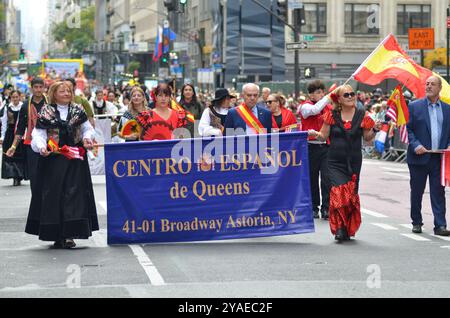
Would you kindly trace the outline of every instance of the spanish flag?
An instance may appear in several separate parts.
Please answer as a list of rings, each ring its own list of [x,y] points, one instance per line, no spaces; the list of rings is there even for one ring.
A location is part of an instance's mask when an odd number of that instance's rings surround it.
[[[393,34],[390,34],[380,43],[378,47],[374,50],[353,75],[353,78],[358,81],[370,85],[377,85],[386,79],[395,79],[404,84],[417,98],[421,98],[425,97],[425,83],[427,78],[434,74],[433,72],[416,64],[403,50],[400,46]]]
[[[171,108],[176,111],[179,112],[184,112],[186,113],[186,117],[189,122],[194,123],[195,123],[195,119],[194,115],[187,111],[179,104],[176,101],[172,100],[171,103]]]
[[[408,144],[409,142],[407,130],[406,125],[409,120],[409,110],[406,103],[402,90],[402,86],[398,85],[392,94],[390,98],[387,103],[388,103],[389,109],[386,115],[391,118],[393,122],[399,129],[401,140],[403,143]]]
[[[403,126],[407,124],[409,120],[409,111],[403,94],[401,85],[398,85],[391,96],[387,103],[390,108],[387,113],[387,117],[388,115],[398,127]]]

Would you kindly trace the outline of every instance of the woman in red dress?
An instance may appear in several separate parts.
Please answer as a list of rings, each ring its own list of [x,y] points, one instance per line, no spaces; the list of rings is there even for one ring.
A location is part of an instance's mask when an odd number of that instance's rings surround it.
[[[176,129],[181,128],[186,126],[186,112],[178,112],[170,108],[172,92],[170,87],[158,85],[155,89],[154,93],[155,99],[155,108],[144,112],[138,115],[136,118],[137,123],[142,127],[140,139],[142,141],[167,140],[175,139],[173,133]]]
[[[329,172],[332,188],[330,194],[330,206],[329,215],[331,231],[339,242],[348,240],[356,235],[361,223],[360,200],[358,192],[360,174],[362,163],[362,136],[367,141],[373,140],[377,130],[381,127],[380,123],[376,124],[364,110],[357,109],[355,94],[350,85],[345,85],[336,89],[330,96],[334,106],[332,112],[327,112],[324,116],[324,124],[320,132],[310,130],[308,134],[321,140],[330,140],[330,146],[328,162]]]

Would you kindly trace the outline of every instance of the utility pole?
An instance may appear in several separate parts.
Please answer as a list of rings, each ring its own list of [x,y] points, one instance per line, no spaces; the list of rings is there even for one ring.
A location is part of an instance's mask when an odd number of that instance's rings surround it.
[[[305,10],[303,9],[294,9],[294,25],[288,23],[288,0],[277,1],[278,7],[278,14],[274,13],[274,12],[263,5],[260,1],[256,0],[251,0],[258,5],[274,17],[276,18],[292,30],[294,33],[295,42],[300,42],[300,34],[302,22],[297,17],[301,16],[301,12],[295,10]],[[295,97],[298,98],[300,94],[300,85],[299,52],[300,51],[296,50],[294,60],[294,67]]]
[[[447,82],[450,82],[450,7],[448,7],[447,10],[447,50],[447,76],[446,78]]]

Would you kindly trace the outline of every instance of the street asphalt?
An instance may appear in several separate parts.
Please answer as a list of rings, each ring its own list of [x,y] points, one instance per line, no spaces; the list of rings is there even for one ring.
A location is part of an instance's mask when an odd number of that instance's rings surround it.
[[[31,191],[27,182],[20,187],[12,187],[12,180],[0,180],[0,298],[45,297],[65,297],[102,298],[119,297],[148,298],[331,298],[450,297],[450,238],[432,236],[433,222],[428,191],[424,198],[425,232],[420,235],[413,235],[410,228],[409,209],[409,177],[407,165],[366,159],[362,172],[360,193],[363,210],[363,224],[355,240],[338,245],[330,233],[328,222],[317,219],[315,234],[227,241],[127,246],[107,246],[106,241],[106,190],[104,177],[93,177],[101,230],[88,241],[77,241],[77,248],[73,250],[53,250],[50,244],[24,233]]]

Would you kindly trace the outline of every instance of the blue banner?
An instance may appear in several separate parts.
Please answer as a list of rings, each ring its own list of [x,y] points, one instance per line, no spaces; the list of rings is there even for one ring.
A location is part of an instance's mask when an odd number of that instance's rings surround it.
[[[108,244],[120,244],[202,241],[289,235],[314,232],[309,175],[309,168],[306,132],[257,136],[226,137],[222,138],[116,144],[105,146],[108,214]]]

